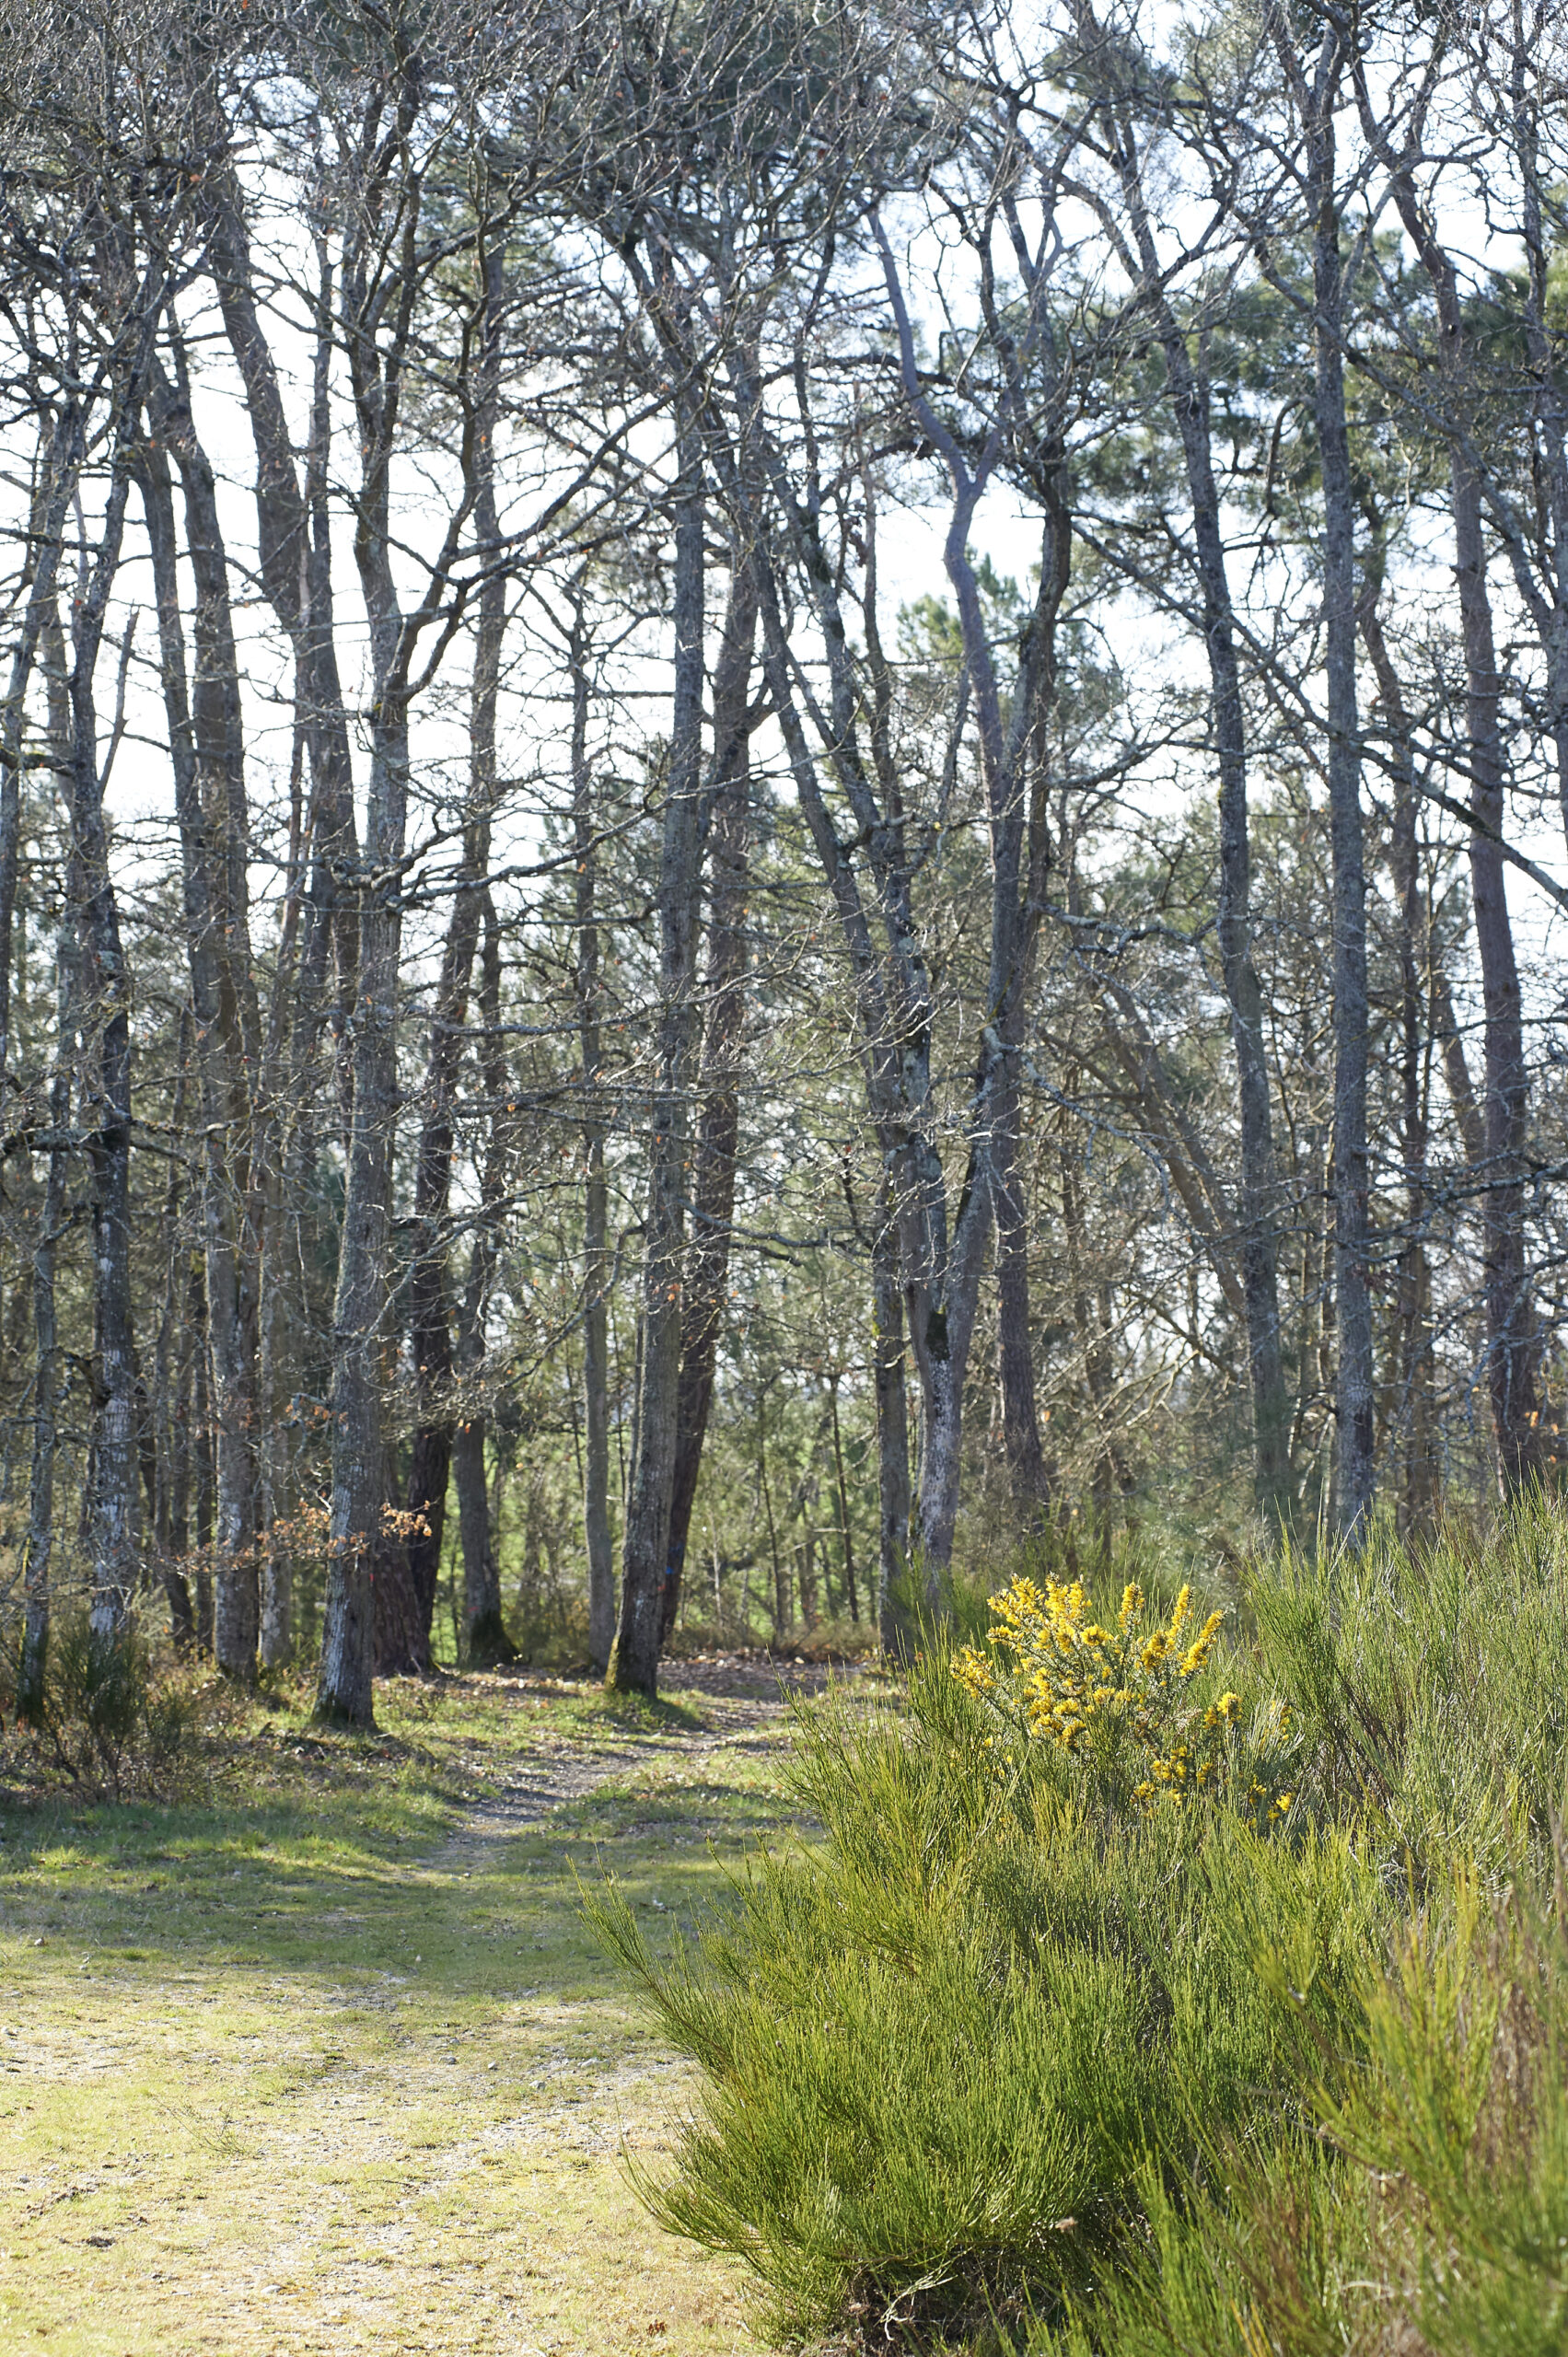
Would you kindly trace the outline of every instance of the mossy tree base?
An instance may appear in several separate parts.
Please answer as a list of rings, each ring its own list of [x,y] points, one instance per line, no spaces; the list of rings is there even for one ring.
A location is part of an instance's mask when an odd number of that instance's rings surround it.
[[[472,1622],[467,1633],[466,1655],[468,1667],[477,1669],[489,1669],[513,1666],[522,1658],[511,1638],[499,1611],[482,1614]]]

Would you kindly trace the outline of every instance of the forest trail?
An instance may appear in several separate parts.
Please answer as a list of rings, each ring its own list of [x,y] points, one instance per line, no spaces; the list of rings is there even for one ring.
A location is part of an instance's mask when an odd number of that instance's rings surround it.
[[[656,2163],[681,2108],[683,2073],[641,2024],[629,1991],[584,1933],[576,1878],[614,1872],[657,1945],[718,1887],[725,1860],[788,1822],[778,1775],[787,1715],[776,1675],[752,1662],[674,1663],[658,1713],[614,1714],[592,1690],[525,1676],[382,1689],[380,1741],[355,1748],[285,1725],[257,1738],[278,1775],[215,1807],[75,1809],[49,1825],[0,1801],[0,2343],[86,2357],[300,2357],[354,2349],[397,2357],[621,2357],[637,2349],[724,2357],[751,2347],[737,2271],[663,2235],[628,2189],[621,2151]]]

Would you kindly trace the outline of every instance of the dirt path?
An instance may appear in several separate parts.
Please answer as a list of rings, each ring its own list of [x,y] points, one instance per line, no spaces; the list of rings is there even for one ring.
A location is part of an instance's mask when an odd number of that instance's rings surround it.
[[[43,2346],[69,2357],[624,2357],[654,2346],[684,2357],[733,2357],[753,2349],[736,2272],[658,2232],[628,2189],[621,2152],[657,2168],[689,2090],[681,2067],[659,2048],[581,1923],[578,1878],[610,1870],[658,1942],[722,1892],[721,1859],[787,1822],[777,1774],[787,1720],[777,1677],[757,1664],[674,1664],[666,1692],[681,1715],[652,1729],[616,1719],[584,1689],[537,1678],[457,1681],[442,1691],[388,1692],[383,1747],[296,1759],[290,1730],[273,1740],[296,1783],[275,1800],[261,1783],[216,1808],[111,1812],[61,1822],[57,1837],[0,1821],[0,2348]]]
[[[706,1763],[724,1751],[761,1756],[776,1750],[783,1740],[790,1694],[820,1691],[829,1673],[809,1663],[765,1666],[746,1657],[722,1656],[710,1660],[666,1663],[661,1686],[663,1699],[699,1703],[708,1725],[702,1734],[671,1734],[587,1752],[568,1747],[537,1756],[481,1801],[472,1802],[431,1865],[439,1871],[474,1849],[516,1837],[544,1822],[558,1810],[587,1798],[605,1784],[656,1769],[677,1757],[689,1767]],[[538,1681],[517,1680],[524,1692]]]

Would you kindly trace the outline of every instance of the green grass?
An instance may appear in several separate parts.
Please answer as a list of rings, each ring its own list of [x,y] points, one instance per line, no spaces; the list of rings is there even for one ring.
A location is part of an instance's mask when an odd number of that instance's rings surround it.
[[[304,1694],[248,1715],[214,1700],[187,1796],[172,1804],[87,1805],[58,1791],[0,1794],[0,2347],[46,2347],[70,2357],[192,2351],[620,2351],[656,2345],[704,2356],[743,2344],[732,2272],[651,2226],[627,2190],[620,2145],[656,2157],[685,2073],[639,2021],[580,1921],[576,1874],[611,1864],[657,1951],[721,1884],[726,1855],[782,1821],[775,1760],[752,1736],[724,1746],[725,1703],[626,1708],[588,1689],[473,1679],[380,1689],[377,1738],[323,1737],[308,1726]],[[484,1807],[507,1782],[591,1776],[611,1767],[611,1780],[515,1836],[482,1832]]]

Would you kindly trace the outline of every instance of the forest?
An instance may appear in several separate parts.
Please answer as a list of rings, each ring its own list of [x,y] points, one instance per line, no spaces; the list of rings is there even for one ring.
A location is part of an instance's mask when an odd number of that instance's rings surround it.
[[[52,1602],[82,1596],[103,1632],[149,1592],[229,1678],[308,1655],[326,1717],[367,1724],[375,1673],[554,1646],[648,1692],[677,1624],[778,1643],[825,1621],[897,1635],[954,1560],[1040,1521],[1355,1532],[1385,1512],[1406,1532],[1553,1476],[1560,1376],[1562,996],[1552,981],[1568,807],[1568,492],[1559,29],[1552,9],[1245,9],[1144,23],[1085,7],[946,12],[268,7],[101,4],[8,13],[2,109],[7,669],[0,759],[1,1273],[7,1593],[36,1678]]]
[[[670,1739],[679,1665],[748,1658],[848,1667],[793,1724],[784,1785],[816,1849],[760,1852],[721,1929],[676,1952],[611,1875],[587,1916],[706,2090],[671,2174],[636,2180],[665,2225],[750,2270],[791,2345],[1134,2351],[1557,2349],[1568,2307],[1563,1882],[1568,1002],[1555,972],[1568,903],[1568,28],[1545,0],[0,0],[0,1728],[20,1786],[156,1794],[191,1709],[217,1744],[290,1712],[319,1762],[513,1691]]]

